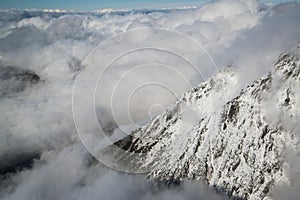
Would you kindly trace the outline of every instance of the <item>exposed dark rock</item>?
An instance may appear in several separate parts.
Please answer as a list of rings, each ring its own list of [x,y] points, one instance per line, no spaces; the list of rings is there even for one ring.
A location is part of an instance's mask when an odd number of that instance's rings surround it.
[[[25,168],[28,169],[29,169],[33,166],[34,162],[34,160],[39,158],[40,156],[41,155],[37,152],[16,152],[18,153],[13,153],[2,156],[0,166],[0,175],[4,175],[8,173],[14,173]]]
[[[41,78],[35,73],[32,71],[18,67],[10,66],[0,66],[0,97],[4,97],[5,96],[9,97],[17,93],[23,92],[27,89],[25,88],[29,88],[41,82]]]

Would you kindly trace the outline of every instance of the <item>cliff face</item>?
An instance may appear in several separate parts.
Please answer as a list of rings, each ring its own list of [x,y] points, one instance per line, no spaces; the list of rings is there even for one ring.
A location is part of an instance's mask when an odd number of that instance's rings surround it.
[[[115,162],[128,164],[128,166],[137,170],[147,170],[150,178],[164,181],[170,184],[190,179],[203,181],[228,195],[244,199],[267,199],[270,190],[277,181],[289,181],[284,169],[285,157],[285,147],[293,148],[296,140],[294,124],[299,120],[300,96],[300,45],[293,50],[281,56],[269,74],[259,79],[232,98],[238,82],[235,70],[230,68],[224,70],[206,82],[185,93],[173,106],[164,113],[158,116],[146,126],[135,131],[130,135],[115,144],[127,152],[121,154],[115,151]],[[109,148],[104,151],[109,153]]]

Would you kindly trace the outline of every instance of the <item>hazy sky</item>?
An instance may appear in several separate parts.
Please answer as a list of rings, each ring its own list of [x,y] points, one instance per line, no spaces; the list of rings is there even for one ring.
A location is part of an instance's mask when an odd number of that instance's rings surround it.
[[[23,9],[28,8],[26,9],[34,8],[43,9],[47,8],[70,9],[79,9],[88,10],[108,8],[113,8],[117,9],[124,8],[152,8],[173,7],[177,7],[187,5],[187,6],[194,5],[200,5],[203,3],[210,1],[211,0],[109,0],[111,1],[105,0],[63,0],[65,1],[59,0],[1,0],[0,4],[0,8],[16,8]],[[261,2],[270,3],[275,3],[293,1],[291,0],[261,0]]]

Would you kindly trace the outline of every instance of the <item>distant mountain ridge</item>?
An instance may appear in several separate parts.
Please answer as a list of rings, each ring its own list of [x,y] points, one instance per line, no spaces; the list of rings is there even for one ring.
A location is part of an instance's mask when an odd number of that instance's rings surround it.
[[[155,118],[147,125],[135,131],[129,136],[119,141],[115,144],[127,152],[113,152],[114,163],[125,165],[132,169],[149,171],[149,178],[164,181],[170,184],[179,182],[183,180],[200,180],[215,188],[221,192],[233,197],[243,199],[271,199],[270,191],[277,182],[290,182],[284,166],[285,160],[285,150],[287,146],[293,150],[296,141],[294,125],[299,118],[300,98],[299,90],[300,86],[300,45],[281,56],[269,74],[257,80],[239,93],[236,97],[232,98],[231,90],[234,90],[238,83],[237,73],[231,68],[227,68],[207,81],[187,92],[168,110]],[[109,146],[104,152],[110,155],[111,151]]]

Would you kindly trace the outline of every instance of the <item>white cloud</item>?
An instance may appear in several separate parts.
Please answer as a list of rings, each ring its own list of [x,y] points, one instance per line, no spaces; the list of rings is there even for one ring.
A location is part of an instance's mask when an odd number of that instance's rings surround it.
[[[85,62],[81,63],[96,45],[114,35],[138,28],[159,27],[174,30],[193,38],[207,50],[220,69],[234,63],[241,71],[240,88],[268,71],[279,54],[299,42],[300,34],[300,3],[281,4],[274,7],[267,7],[254,0],[220,0],[196,9],[192,8],[183,10],[146,12],[142,11],[111,13],[54,13],[34,11],[1,11],[0,44],[1,68],[9,65],[32,71],[40,77],[41,81],[33,87],[15,94],[9,98],[4,97],[0,99],[0,160],[5,159],[7,155],[13,155],[19,152],[40,153],[43,161],[38,161],[32,170],[24,170],[11,176],[6,182],[13,185],[12,190],[7,187],[1,188],[0,197],[5,194],[3,198],[20,199],[31,199],[36,195],[50,199],[83,199],[90,194],[90,199],[96,199],[103,194],[106,198],[128,199],[132,197],[130,191],[146,199],[159,198],[173,198],[184,199],[191,195],[214,195],[204,189],[200,193],[191,186],[186,186],[183,193],[176,191],[167,191],[156,195],[148,191],[150,186],[142,179],[113,172],[100,166],[88,166],[86,155],[78,141],[72,115],[72,91],[75,76],[82,84],[77,88],[78,106],[81,115],[77,118],[83,131],[93,132],[98,129],[97,121],[94,117],[92,93],[98,76],[108,62],[123,52],[139,47],[158,47],[172,52],[149,49],[145,51],[137,51],[124,56],[113,64],[106,74],[96,96],[96,110],[102,125],[106,128],[115,127],[110,107],[112,90],[117,83],[113,102],[118,125],[129,123],[127,108],[131,108],[130,112],[135,122],[144,121],[148,114],[148,109],[154,104],[168,105],[176,98],[162,87],[153,86],[136,92],[128,107],[129,95],[143,83],[154,82],[163,84],[175,94],[179,96],[190,87],[195,85],[217,72],[216,68],[203,49],[197,45],[190,39],[178,33],[155,29],[145,29],[107,40],[95,50]],[[195,65],[196,69],[177,55],[171,53],[178,52]],[[134,70],[135,66],[155,62],[166,65],[148,64]],[[113,188],[118,188],[117,192],[108,192]],[[227,96],[236,95],[236,90]]]

